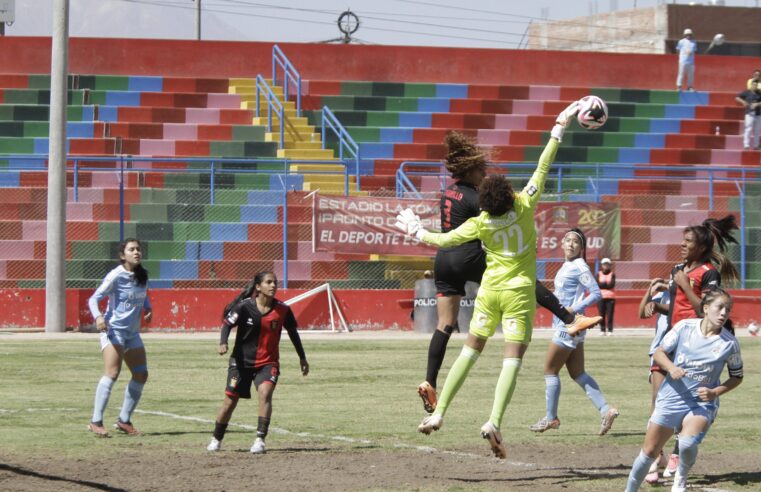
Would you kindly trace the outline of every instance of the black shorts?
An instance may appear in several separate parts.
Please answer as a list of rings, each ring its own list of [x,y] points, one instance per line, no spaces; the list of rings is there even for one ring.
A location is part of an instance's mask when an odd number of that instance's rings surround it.
[[[458,248],[439,250],[436,255],[434,265],[434,277],[437,296],[465,295],[465,285],[468,280],[480,284],[484,272],[486,268],[486,255],[480,247],[474,248],[469,244],[466,248]]]
[[[278,367],[273,364],[269,364],[258,368],[239,368],[234,359],[230,359],[225,394],[233,398],[242,398],[247,399],[251,398],[251,387],[252,381],[257,389],[261,383],[266,383],[276,385],[280,373]]]

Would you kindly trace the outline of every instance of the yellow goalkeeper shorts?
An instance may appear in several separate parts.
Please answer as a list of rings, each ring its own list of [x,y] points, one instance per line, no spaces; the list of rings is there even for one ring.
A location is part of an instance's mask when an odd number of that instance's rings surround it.
[[[469,332],[480,338],[488,338],[493,335],[501,321],[505,341],[519,343],[528,345],[532,338],[533,322],[536,310],[536,302],[535,285],[507,290],[491,290],[480,286],[475,302],[473,316],[470,323]]]

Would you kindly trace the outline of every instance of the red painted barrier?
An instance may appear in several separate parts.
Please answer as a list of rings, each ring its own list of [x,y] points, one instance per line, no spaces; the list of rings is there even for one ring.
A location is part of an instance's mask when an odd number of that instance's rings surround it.
[[[149,329],[175,330],[216,330],[220,326],[222,309],[239,291],[215,289],[200,290],[154,289],[149,292],[154,311],[154,318]],[[342,290],[334,292],[348,324],[355,330],[380,330],[384,329],[413,330],[410,317],[413,290]],[[0,289],[0,301],[4,307],[0,315],[0,328],[36,328],[44,326],[45,304],[45,291],[41,289]],[[329,315],[326,293],[322,293],[293,305],[293,309],[300,326],[305,329],[322,328],[328,325]],[[621,290],[617,292],[616,315],[616,328],[654,327],[654,320],[640,320],[636,315],[642,291]],[[87,303],[93,289],[68,289],[66,297],[67,301],[66,322],[67,327],[76,329],[93,326]],[[732,317],[737,326],[743,327],[751,321],[761,322],[757,307],[761,299],[761,290],[732,291],[734,298]],[[545,328],[551,325],[551,315],[545,309],[538,309],[534,327]],[[306,291],[294,289],[282,289],[277,296],[282,299],[289,299]],[[596,311],[593,306],[588,315]]]
[[[299,70],[303,79],[324,80],[350,80],[527,85],[531,84],[658,89],[674,89],[677,66],[676,55],[658,55],[461,48],[281,43],[280,47]],[[71,38],[69,48],[69,72],[75,74],[149,75],[220,78],[231,77],[255,77],[258,73],[271,74],[271,43],[250,42],[126,39]],[[754,69],[761,65],[761,58],[698,55],[696,59],[696,87],[701,90],[736,92]],[[13,74],[48,73],[50,69],[51,38],[26,37],[0,36],[0,73]]]

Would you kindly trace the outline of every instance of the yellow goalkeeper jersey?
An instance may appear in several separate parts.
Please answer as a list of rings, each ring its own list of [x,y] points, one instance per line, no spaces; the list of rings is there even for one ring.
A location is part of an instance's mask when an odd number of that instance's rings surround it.
[[[536,232],[534,220],[534,213],[543,190],[549,169],[557,153],[558,141],[551,137],[539,160],[538,166],[527,184],[522,191],[516,194],[513,210],[501,216],[492,217],[489,213],[482,211],[479,216],[471,218],[456,229],[446,233],[426,232],[421,241],[441,247],[451,247],[479,238],[486,255],[486,269],[483,275],[481,285],[492,290],[505,290],[532,285],[536,283]]]

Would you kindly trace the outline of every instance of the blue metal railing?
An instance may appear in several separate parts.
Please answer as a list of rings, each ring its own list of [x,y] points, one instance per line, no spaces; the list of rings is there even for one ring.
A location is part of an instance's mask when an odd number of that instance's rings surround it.
[[[360,190],[360,151],[359,146],[340,122],[331,110],[326,106],[322,107],[321,128],[322,148],[326,149],[326,130],[330,130],[337,136],[339,148],[339,160],[344,161],[344,152],[348,152],[351,156],[355,164],[355,168],[356,190]]]
[[[349,195],[348,163],[341,161],[274,159],[188,158],[156,158],[140,156],[67,156],[67,172],[72,172],[73,196],[74,203],[79,201],[80,172],[105,172],[112,173],[116,172],[119,189],[119,225],[120,241],[124,240],[125,208],[125,174],[130,173],[152,172],[171,173],[210,173],[210,204],[215,204],[215,176],[224,173],[255,173],[280,176],[283,195],[282,201],[283,213],[283,258],[288,259],[288,208],[289,176],[300,174],[290,171],[291,164],[296,163],[343,165],[344,179],[344,194]],[[249,164],[266,163],[282,163],[282,171],[251,169],[218,169],[221,163]],[[172,163],[173,161],[206,165],[188,169],[149,167],[144,167],[146,163]],[[27,161],[34,162],[48,159],[47,155],[26,155],[0,155],[0,159],[21,162]],[[26,171],[47,172],[47,167],[33,168],[19,164],[11,164],[0,169],[0,173],[11,171]],[[283,260],[282,287],[288,288],[288,261]],[[337,171],[310,171],[309,174],[330,174],[335,175]],[[114,167],[108,168],[101,167],[104,162],[113,163]],[[100,167],[87,166],[87,163],[99,163]]]
[[[256,86],[255,113],[257,117],[261,117],[261,112],[262,106],[260,101],[261,97],[265,97],[268,120],[267,127],[268,132],[272,132],[272,120],[273,112],[279,117],[279,135],[280,139],[278,145],[280,149],[284,148],[285,124],[284,111],[282,103],[277,97],[271,88],[260,74],[256,76]]]
[[[296,115],[301,117],[301,77],[299,73],[282,51],[278,45],[274,45],[272,51],[272,82],[273,86],[277,86],[277,68],[280,67],[283,72],[283,87],[285,100],[289,101],[290,86],[294,84],[296,91]]]
[[[572,193],[589,196],[596,202],[601,201],[605,189],[600,185],[606,182],[630,179],[646,179],[656,181],[673,181],[676,177],[664,175],[670,172],[685,173],[677,179],[696,181],[708,181],[708,209],[714,211],[717,183],[734,183],[738,191],[739,207],[739,222],[740,288],[746,288],[747,273],[746,232],[745,228],[747,217],[745,205],[746,197],[746,184],[750,182],[757,183],[761,182],[761,169],[756,168],[725,166],[659,166],[655,168],[650,164],[554,163],[547,178],[557,179],[556,200],[563,200],[563,195]],[[446,187],[451,178],[441,162],[419,161],[404,161],[396,172],[396,197],[401,198],[425,198],[422,192],[415,186],[413,177],[432,177],[438,180],[438,188],[431,193],[438,196]],[[510,178],[529,179],[536,167],[535,163],[490,163],[491,168],[508,170]],[[566,179],[584,179],[592,191],[567,189],[563,184]],[[586,176],[578,174],[568,177],[570,170],[589,170]],[[630,177],[621,177],[623,173],[614,173],[617,171],[634,171]],[[605,172],[618,175],[614,177],[605,176]]]

